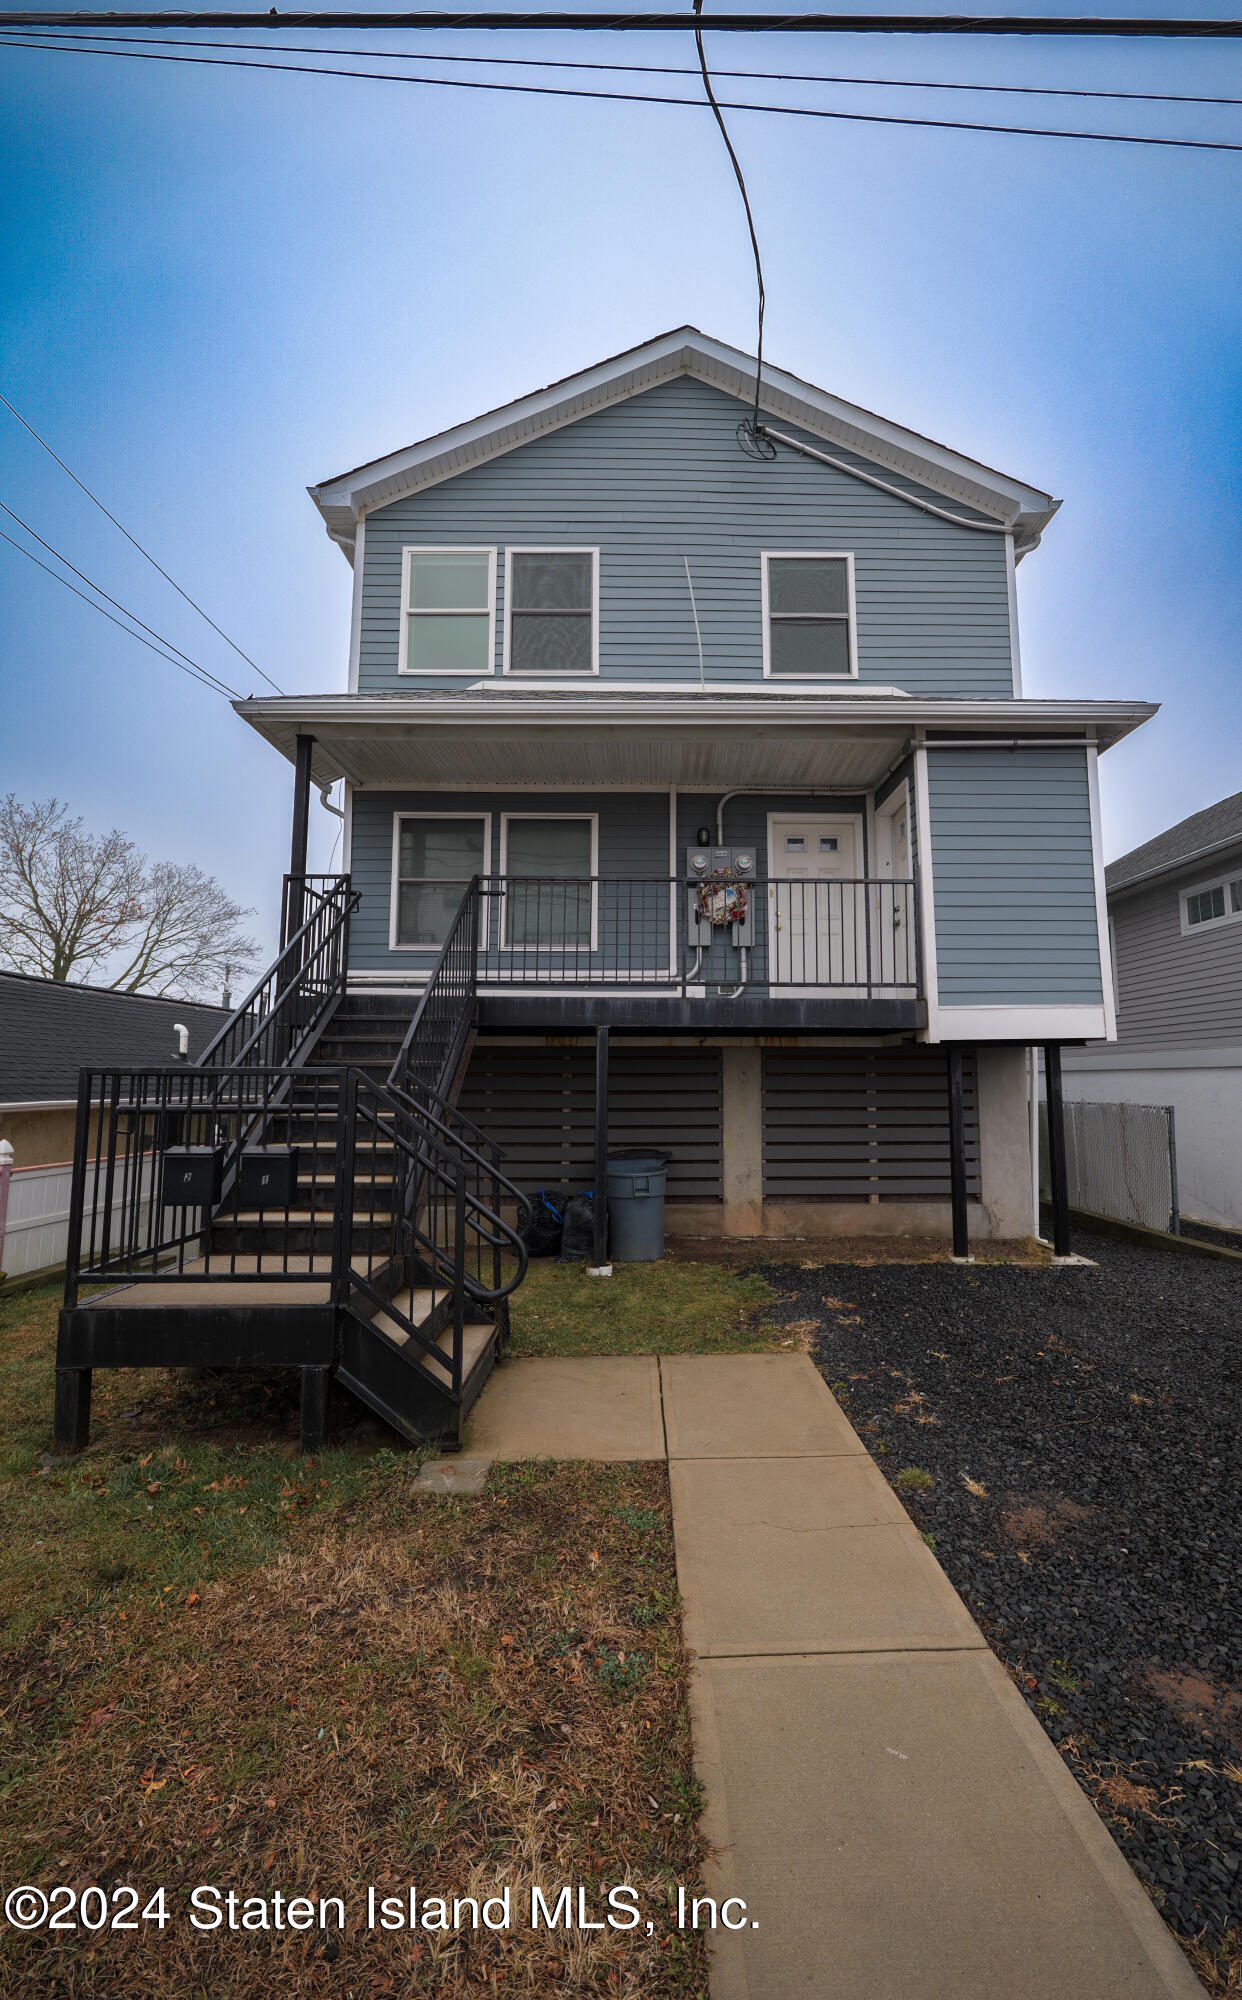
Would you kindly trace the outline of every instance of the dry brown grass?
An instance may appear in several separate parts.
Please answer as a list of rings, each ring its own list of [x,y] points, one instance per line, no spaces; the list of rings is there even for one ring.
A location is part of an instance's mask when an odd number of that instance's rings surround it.
[[[221,2000],[332,1994],[366,2000],[405,1993],[663,1996],[706,1994],[703,1941],[669,1921],[676,1883],[697,1884],[700,1858],[666,1475],[663,1466],[536,1465],[498,1468],[483,1496],[443,1499],[415,1490],[412,1461],[382,1460],[325,1506],[313,1476],[290,1471],[280,1543],[265,1560],[184,1588],[137,1579],[32,1620],[7,1658],[3,1710],[9,1734],[2,1882],[167,1888],[170,1924],[127,1934],[0,1935],[0,1990],[12,2000],[162,2000],[171,1993]],[[345,1898],[346,1931],[195,1932],[187,1923],[189,1892],[203,1882],[249,1894]],[[366,1932],[366,1885],[390,1896],[416,1883],[424,1896],[514,1893],[515,1926],[506,1932]],[[531,1932],[526,1921],[529,1885],[587,1884],[589,1891],[631,1882],[652,1932]],[[212,1469],[164,1455],[150,1466],[164,1494]],[[192,1520],[203,1496],[184,1492],[178,1517]]]

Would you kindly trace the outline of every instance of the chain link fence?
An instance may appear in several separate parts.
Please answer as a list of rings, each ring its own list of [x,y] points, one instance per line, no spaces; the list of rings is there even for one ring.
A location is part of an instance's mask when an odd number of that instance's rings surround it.
[[[1173,1106],[1067,1100],[1064,1109],[1069,1200],[1072,1207],[1146,1227],[1180,1233]],[[1040,1104],[1040,1197],[1045,1203],[1051,1199],[1046,1102]]]

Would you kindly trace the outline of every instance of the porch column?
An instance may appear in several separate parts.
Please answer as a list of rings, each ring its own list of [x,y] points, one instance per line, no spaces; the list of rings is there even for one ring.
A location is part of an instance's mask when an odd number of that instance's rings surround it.
[[[295,767],[291,851],[289,870],[291,879],[284,943],[299,929],[303,920],[302,880],[306,872],[308,840],[312,753],[315,739],[308,735],[298,734],[295,740]]]
[[[962,1070],[962,1051],[960,1045],[950,1043],[947,1047],[947,1072],[949,1111],[950,1176],[953,1246],[954,1259],[969,1260],[969,1248]]]
[[[593,1221],[594,1226],[593,1267],[597,1271],[606,1268],[608,1261],[607,1173],[608,1136],[609,1029],[604,1025],[596,1029],[595,1046],[595,1155]]]
[[[1069,1201],[1060,1044],[1045,1045],[1044,1052],[1054,1256],[1067,1257],[1072,1254],[1069,1211]]]

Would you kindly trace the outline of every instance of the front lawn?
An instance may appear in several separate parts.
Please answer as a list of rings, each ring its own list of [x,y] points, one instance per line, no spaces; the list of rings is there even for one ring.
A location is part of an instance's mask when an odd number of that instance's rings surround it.
[[[666,1258],[652,1263],[615,1264],[611,1278],[589,1278],[584,1265],[532,1259],[526,1278],[512,1298],[512,1354],[526,1356],[761,1352],[780,1345],[787,1336],[770,1323],[769,1310],[773,1295],[764,1280],[753,1274],[740,1274],[714,1261],[685,1262]]]
[[[480,1497],[438,1498],[414,1487],[419,1454],[379,1449],[367,1431],[308,1465],[291,1454],[296,1405],[290,1381],[277,1376],[187,1386],[159,1372],[97,1376],[95,1442],[76,1462],[46,1460],[56,1299],[50,1292],[0,1302],[0,1796],[0,1884],[103,1888],[111,1916],[165,1888],[166,1927],[153,1915],[133,1930],[0,1931],[0,1991],[13,2000],[162,2000],[173,1991],[218,2000],[403,1993],[687,1996],[707,1993],[702,1939],[671,1922],[678,1882],[695,1891],[700,1856],[666,1475],[663,1466],[533,1464],[498,1466]],[[413,1883],[421,1898],[510,1896],[511,1929],[452,1929],[367,1930],[366,1893],[405,1899]],[[631,1931],[530,1930],[530,1889],[583,1884],[593,1919],[603,1886],[632,1883],[643,1920]],[[262,1900],[271,1923],[276,1897],[310,1899],[315,1928],[192,1929],[188,1897],[200,1885]]]

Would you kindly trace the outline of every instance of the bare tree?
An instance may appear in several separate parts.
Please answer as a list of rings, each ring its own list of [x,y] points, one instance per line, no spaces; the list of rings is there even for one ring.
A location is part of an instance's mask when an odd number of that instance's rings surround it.
[[[256,962],[258,947],[239,927],[249,912],[234,904],[215,880],[196,867],[148,862],[135,843],[115,829],[102,836],[91,835],[57,798],[23,804],[10,794],[0,804],[0,957],[14,969],[61,981],[97,978],[114,989],[193,999],[224,982],[227,967],[239,970]]]

